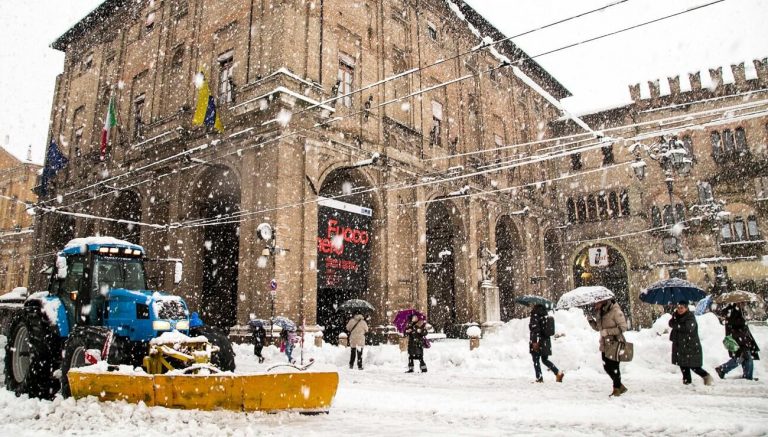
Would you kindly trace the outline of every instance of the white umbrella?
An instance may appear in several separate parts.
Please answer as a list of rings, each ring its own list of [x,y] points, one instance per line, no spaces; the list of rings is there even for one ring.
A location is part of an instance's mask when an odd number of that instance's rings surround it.
[[[615,298],[614,294],[608,288],[601,286],[582,286],[563,294],[557,304],[556,309],[566,309],[574,307],[580,307]]]

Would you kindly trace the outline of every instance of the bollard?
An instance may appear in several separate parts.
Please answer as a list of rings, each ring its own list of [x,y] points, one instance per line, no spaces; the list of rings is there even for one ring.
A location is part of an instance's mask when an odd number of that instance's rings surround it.
[[[314,341],[314,346],[319,348],[322,347],[323,343],[323,336],[321,332],[319,332],[315,334]]]
[[[347,347],[348,345],[348,337],[346,333],[340,333],[338,339],[338,345],[340,346]]]
[[[399,348],[401,352],[405,352],[407,350],[408,344],[408,337],[400,337],[399,340]]]
[[[399,343],[400,335],[398,332],[389,332],[386,334],[387,344],[393,344],[391,345],[397,344]]]
[[[466,333],[469,338],[470,347],[470,351],[471,351],[479,347],[480,343],[480,339],[482,332],[480,327],[475,325],[476,326],[471,326],[467,329]]]

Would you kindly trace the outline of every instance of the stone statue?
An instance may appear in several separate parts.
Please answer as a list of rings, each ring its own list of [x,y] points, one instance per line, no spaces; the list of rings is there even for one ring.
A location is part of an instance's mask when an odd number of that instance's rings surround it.
[[[482,282],[488,284],[492,283],[491,276],[491,267],[497,262],[499,258],[497,254],[491,252],[485,245],[486,244],[481,244],[479,251],[479,257],[481,273]]]

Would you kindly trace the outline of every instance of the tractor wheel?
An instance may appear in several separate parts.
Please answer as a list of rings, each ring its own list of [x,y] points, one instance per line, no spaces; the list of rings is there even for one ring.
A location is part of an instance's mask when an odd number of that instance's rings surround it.
[[[191,336],[205,336],[211,344],[218,347],[219,351],[212,354],[211,363],[222,371],[235,371],[235,354],[231,343],[228,337],[221,328],[206,325],[197,328],[193,328],[190,332]]]
[[[61,341],[54,329],[43,316],[38,308],[25,307],[23,311],[16,316],[12,322],[5,350],[5,384],[7,389],[19,395],[23,394],[44,399],[52,399],[59,388],[59,383],[54,377],[54,370],[58,368],[60,359]]]
[[[61,390],[62,394],[65,398],[71,396],[68,374],[70,369],[89,365],[86,361],[86,350],[93,349],[102,351],[109,336],[110,329],[102,327],[78,327],[70,335],[64,345],[64,352],[61,364]],[[120,351],[114,351],[110,345],[109,357],[105,357],[107,362],[114,362],[108,358],[118,356]]]

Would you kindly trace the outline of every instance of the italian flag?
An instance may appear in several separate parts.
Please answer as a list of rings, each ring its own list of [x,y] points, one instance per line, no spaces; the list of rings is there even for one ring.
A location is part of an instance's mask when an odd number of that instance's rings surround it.
[[[110,99],[103,129],[102,128],[100,151],[100,157],[101,161],[105,160],[107,145],[109,141],[110,132],[113,127],[117,126],[117,123],[114,96],[113,95]]]

